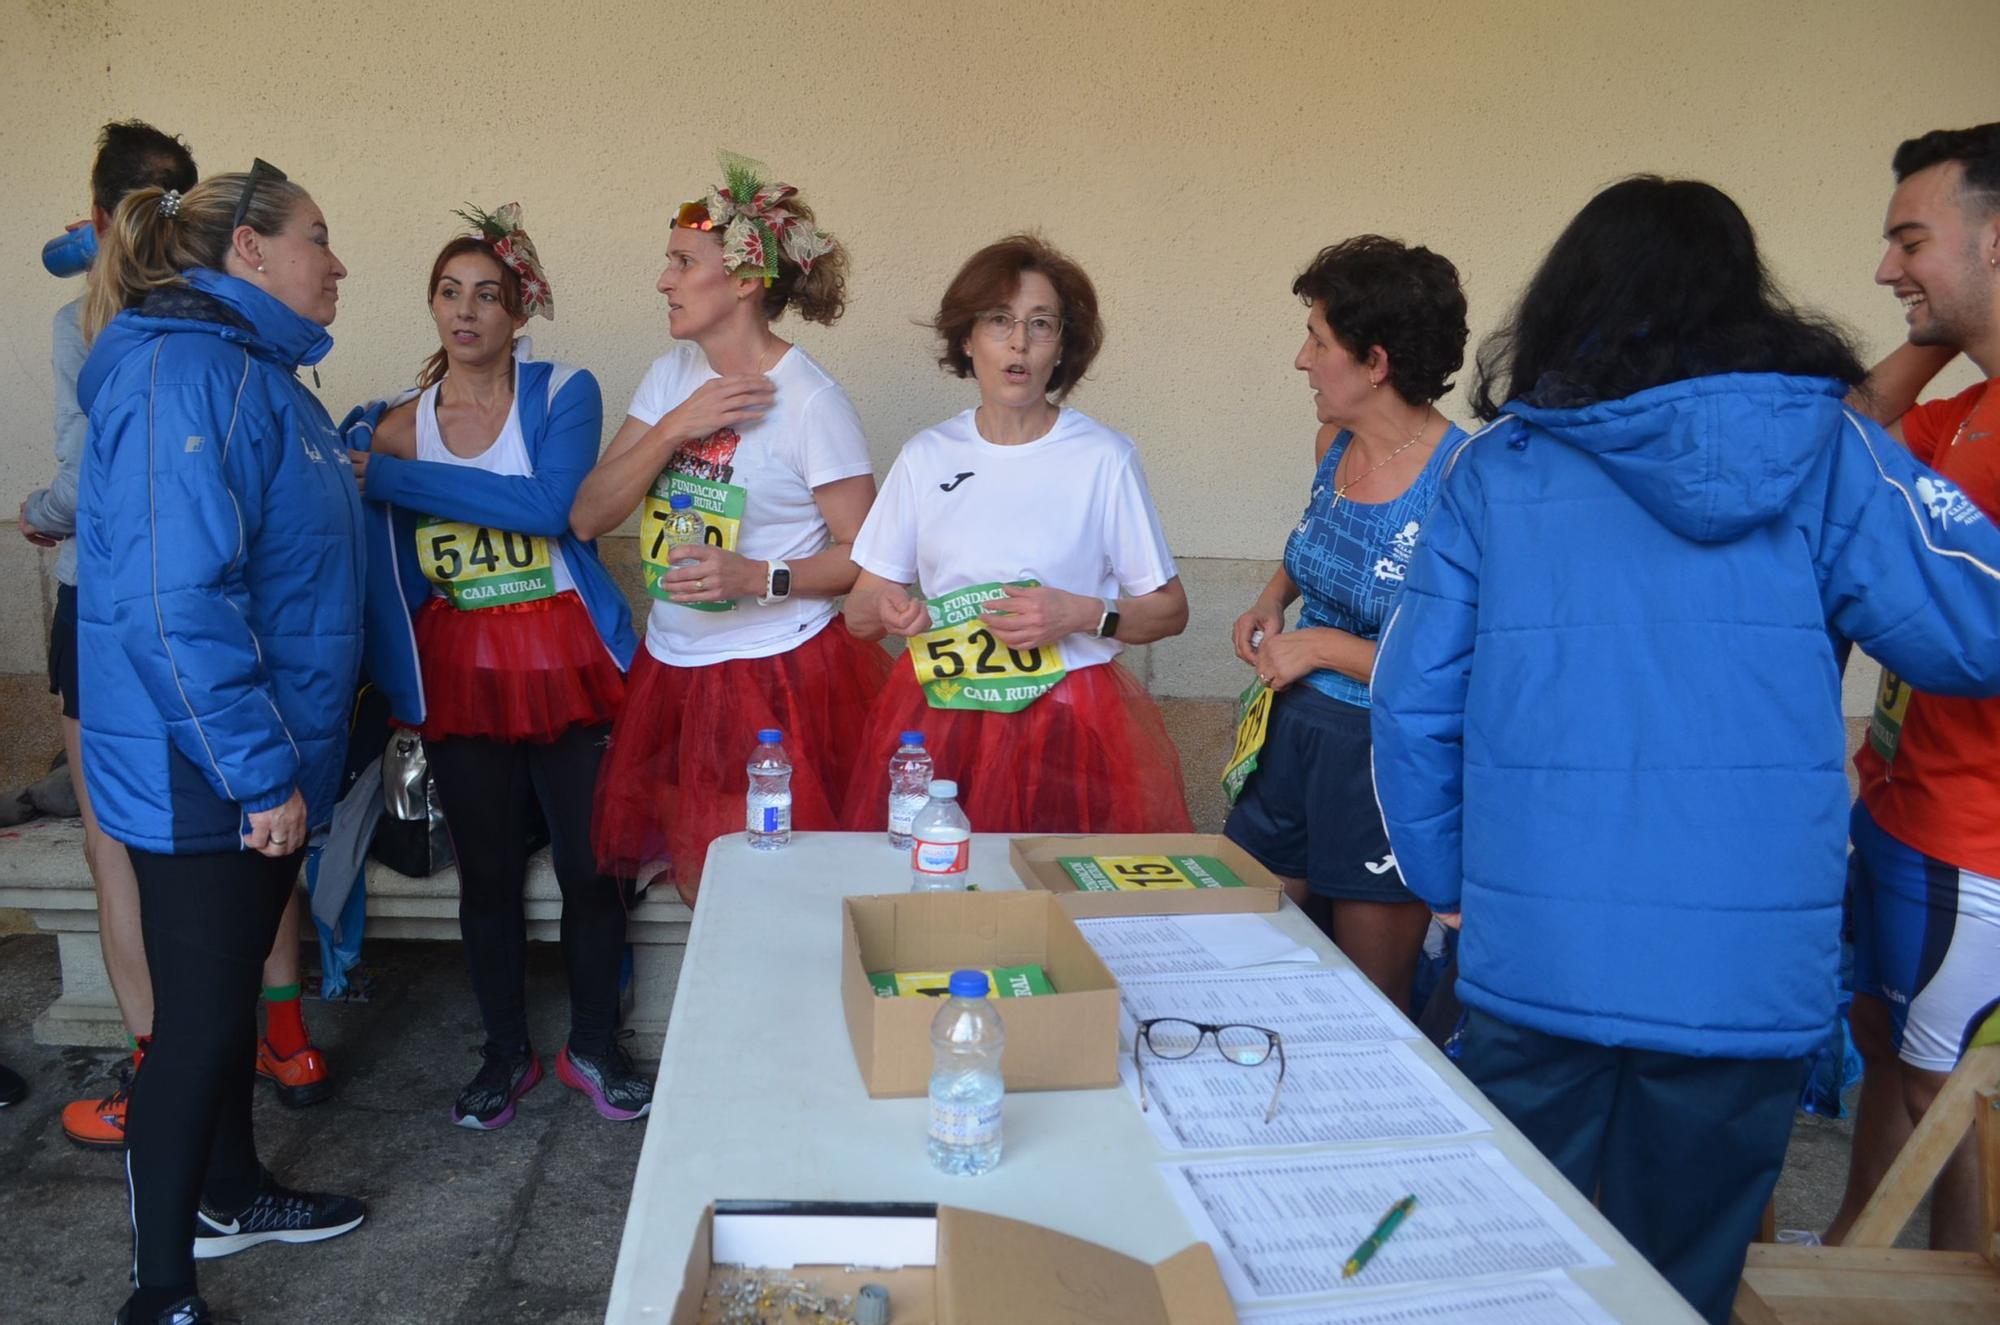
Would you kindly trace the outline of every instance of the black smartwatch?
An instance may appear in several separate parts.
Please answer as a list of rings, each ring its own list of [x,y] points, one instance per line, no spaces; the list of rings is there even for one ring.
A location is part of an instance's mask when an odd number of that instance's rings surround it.
[[[1115,606],[1115,600],[1105,600],[1105,609],[1093,634],[1097,638],[1115,638],[1120,619],[1120,615]]]

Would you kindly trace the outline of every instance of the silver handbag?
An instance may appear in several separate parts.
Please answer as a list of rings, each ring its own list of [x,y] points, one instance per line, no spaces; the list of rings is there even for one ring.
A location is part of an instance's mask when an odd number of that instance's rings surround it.
[[[387,813],[393,818],[407,822],[426,822],[437,815],[422,741],[418,731],[398,728],[391,733],[382,758],[383,795]]]

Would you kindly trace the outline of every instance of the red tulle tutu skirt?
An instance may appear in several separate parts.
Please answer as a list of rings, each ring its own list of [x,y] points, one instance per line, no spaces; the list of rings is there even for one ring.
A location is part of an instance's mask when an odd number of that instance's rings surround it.
[[[1012,714],[930,708],[906,657],[899,661],[869,723],[845,801],[844,826],[852,830],[886,831],[887,764],[904,730],[923,730],[939,778],[957,781],[960,802],[976,832],[1021,833],[1192,832],[1179,759],[1156,702],[1124,667],[1112,661],[1075,671],[1023,710]]]
[[[780,728],[792,765],[793,829],[828,830],[839,827],[840,798],[850,779],[865,723],[892,665],[881,648],[855,639],[838,616],[809,640],[784,654],[686,667],[663,664],[642,646],[631,671],[627,696],[598,779],[593,839],[601,870],[618,878],[638,878],[667,862],[684,893],[697,885],[711,841],[745,829],[746,766],[761,728]]]
[[[427,708],[422,734],[426,738],[478,737],[511,742],[549,742],[573,727],[601,725],[617,716],[626,682],[577,593],[567,590],[547,599],[461,611],[439,596],[421,608],[414,626]]]

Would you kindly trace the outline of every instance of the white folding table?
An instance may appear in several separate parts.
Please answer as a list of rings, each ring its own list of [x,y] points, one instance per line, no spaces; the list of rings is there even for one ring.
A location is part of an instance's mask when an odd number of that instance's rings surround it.
[[[731,1198],[925,1201],[949,1204],[1030,1221],[1154,1263],[1194,1241],[1157,1165],[1176,1156],[1158,1147],[1126,1089],[1012,1093],[1005,1102],[1003,1162],[985,1176],[951,1177],[933,1172],[926,1159],[926,1100],[870,1100],[855,1065],[839,997],[842,896],[908,890],[908,858],[876,834],[799,833],[782,852],[753,851],[741,836],[719,840],[710,851],[662,1053],[652,1114],[634,1185],[606,1319],[659,1325],[671,1315],[699,1215],[710,1201]],[[1573,1279],[1623,1325],[1699,1322],[1687,1304],[1434,1047],[1418,1039],[1412,1047],[1487,1119],[1500,1151],[1613,1259],[1611,1267],[1572,1270]],[[1018,889],[1004,835],[974,836],[970,880],[983,890]],[[1332,966],[1352,965],[1288,902],[1269,919]]]

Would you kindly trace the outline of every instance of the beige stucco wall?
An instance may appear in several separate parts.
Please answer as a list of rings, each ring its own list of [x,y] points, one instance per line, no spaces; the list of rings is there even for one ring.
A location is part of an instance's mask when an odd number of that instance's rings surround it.
[[[920,318],[970,249],[1013,228],[1036,225],[1088,266],[1105,301],[1109,344],[1074,403],[1139,438],[1173,549],[1196,564],[1196,630],[1153,660],[1156,687],[1218,694],[1238,681],[1219,635],[1257,574],[1236,561],[1274,557],[1303,500],[1313,423],[1293,357],[1303,322],[1289,279],[1321,244],[1366,229],[1430,243],[1466,274],[1476,335],[1492,325],[1564,220],[1601,184],[1636,169],[1702,175],[1734,193],[1759,225],[1778,272],[1796,293],[1848,320],[1878,352],[1900,335],[1894,302],[1870,284],[1893,144],[1914,131],[1993,118],[2000,7],[1993,0],[1613,3],[1229,3],[1027,0],[1005,5],[545,3],[493,0],[478,6],[361,0],[248,9],[171,0],[5,0],[0,36],[0,256],[8,296],[0,313],[0,498],[10,512],[49,469],[48,315],[78,289],[40,273],[39,245],[84,208],[93,132],[107,116],[135,114],[188,136],[206,170],[237,169],[263,154],[315,192],[351,274],[321,383],[332,411],[404,383],[433,342],[421,303],[424,274],[460,203],[519,200],[554,279],[561,321],[534,329],[539,351],[595,370],[614,426],[645,365],[666,347],[662,301],[652,291],[668,208],[709,184],[717,145],[759,156],[801,189],[854,252],[853,308],[840,327],[800,335],[855,396],[882,469],[905,436],[971,401],[966,386],[937,372]],[[0,539],[0,672],[39,666],[38,561],[13,538]]]

